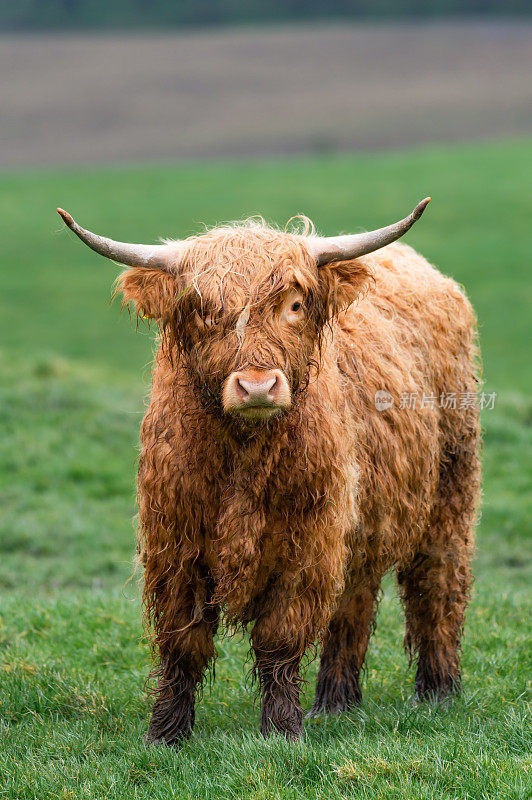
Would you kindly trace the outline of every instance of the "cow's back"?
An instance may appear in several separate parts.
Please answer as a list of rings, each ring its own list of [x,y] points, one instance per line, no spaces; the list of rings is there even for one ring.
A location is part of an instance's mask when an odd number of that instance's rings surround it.
[[[407,245],[394,244],[365,259],[373,276],[366,294],[340,317],[336,331],[339,366],[346,380],[346,396],[357,425],[358,453],[361,472],[359,536],[373,537],[376,557],[392,562],[408,558],[423,534],[438,486],[440,464],[445,452],[452,451],[463,435],[464,427],[477,425],[477,410],[472,396],[476,388],[476,338],[474,313],[458,284],[440,273]]]

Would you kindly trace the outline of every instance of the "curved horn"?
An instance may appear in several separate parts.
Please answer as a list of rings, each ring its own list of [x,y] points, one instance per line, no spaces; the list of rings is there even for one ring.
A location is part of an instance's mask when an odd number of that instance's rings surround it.
[[[308,245],[318,265],[322,266],[332,261],[350,260],[374,251],[387,245],[404,235],[423,213],[431,198],[427,197],[419,203],[410,215],[396,223],[385,227],[364,233],[334,237],[313,237],[308,239]]]
[[[58,207],[58,212],[67,226],[89,247],[94,251],[108,258],[125,265],[174,272],[184,251],[184,243],[178,241],[174,243],[162,245],[148,245],[119,242],[93,233],[79,226],[69,213]]]

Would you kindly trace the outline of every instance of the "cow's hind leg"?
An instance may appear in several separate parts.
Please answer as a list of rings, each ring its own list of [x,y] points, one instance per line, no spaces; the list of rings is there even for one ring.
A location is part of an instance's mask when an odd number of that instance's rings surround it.
[[[361,693],[359,677],[363,664],[372,630],[380,584],[380,577],[368,583],[348,589],[343,596],[337,610],[329,623],[322,650],[314,703],[307,716],[311,717],[324,713],[340,713],[361,703]]]
[[[415,683],[416,694],[419,699],[442,698],[460,689],[459,655],[461,633],[472,580],[470,565],[474,541],[474,526],[479,488],[479,462],[475,435],[446,453],[441,463],[439,489],[423,542],[411,562],[400,569],[397,576],[406,614],[406,628],[405,645],[409,653],[417,655],[418,662]]]

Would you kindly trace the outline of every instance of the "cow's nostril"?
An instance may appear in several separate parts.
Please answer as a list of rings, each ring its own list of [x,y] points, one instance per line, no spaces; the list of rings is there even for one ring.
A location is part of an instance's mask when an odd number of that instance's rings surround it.
[[[246,399],[247,398],[249,394],[245,386],[244,387],[244,382],[239,378],[237,381],[238,394],[240,395],[242,399]]]
[[[268,391],[268,396],[274,398],[276,393],[276,391],[278,384],[278,379],[276,375],[272,380],[273,381]]]

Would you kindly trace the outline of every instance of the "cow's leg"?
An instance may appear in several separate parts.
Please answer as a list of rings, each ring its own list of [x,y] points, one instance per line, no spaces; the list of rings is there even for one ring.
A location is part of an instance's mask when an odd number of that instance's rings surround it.
[[[262,705],[260,730],[265,737],[276,730],[290,740],[295,740],[301,736],[303,715],[300,700],[300,663],[306,649],[312,642],[315,632],[312,626],[311,605],[306,606],[305,597],[301,597],[285,608],[283,603],[274,611],[268,612],[259,617],[252,631],[252,647],[254,652],[256,671],[260,684]]]
[[[359,677],[363,664],[372,630],[380,584],[380,577],[358,586],[350,587],[344,594],[334,615],[330,621],[324,641],[321,656],[314,703],[307,716],[311,717],[324,713],[338,713],[360,704],[361,696]]]
[[[155,691],[156,697],[146,738],[147,743],[172,745],[190,736],[194,724],[196,691],[214,654],[214,636],[218,623],[218,609],[207,604],[202,607],[194,602],[194,593],[188,592],[181,597],[170,598],[175,609],[172,614],[169,608],[166,615],[158,620],[155,643],[159,650],[158,684]]]
[[[291,652],[290,648],[276,647],[274,651],[256,650],[256,663],[261,689],[261,718],[260,729],[263,736],[267,736],[271,733],[277,731],[290,740],[296,740],[301,736],[303,715],[300,700],[300,682],[299,669],[301,658],[299,654]]]
[[[479,484],[479,467],[476,438],[473,436],[452,453],[447,453],[442,461],[438,494],[430,518],[430,522],[421,546],[411,562],[398,571],[398,581],[406,612],[406,628],[405,645],[408,651],[417,655],[418,662],[415,683],[416,696],[420,699],[445,697],[460,688],[459,658],[461,633],[472,580],[470,566],[474,541],[474,526]]]

